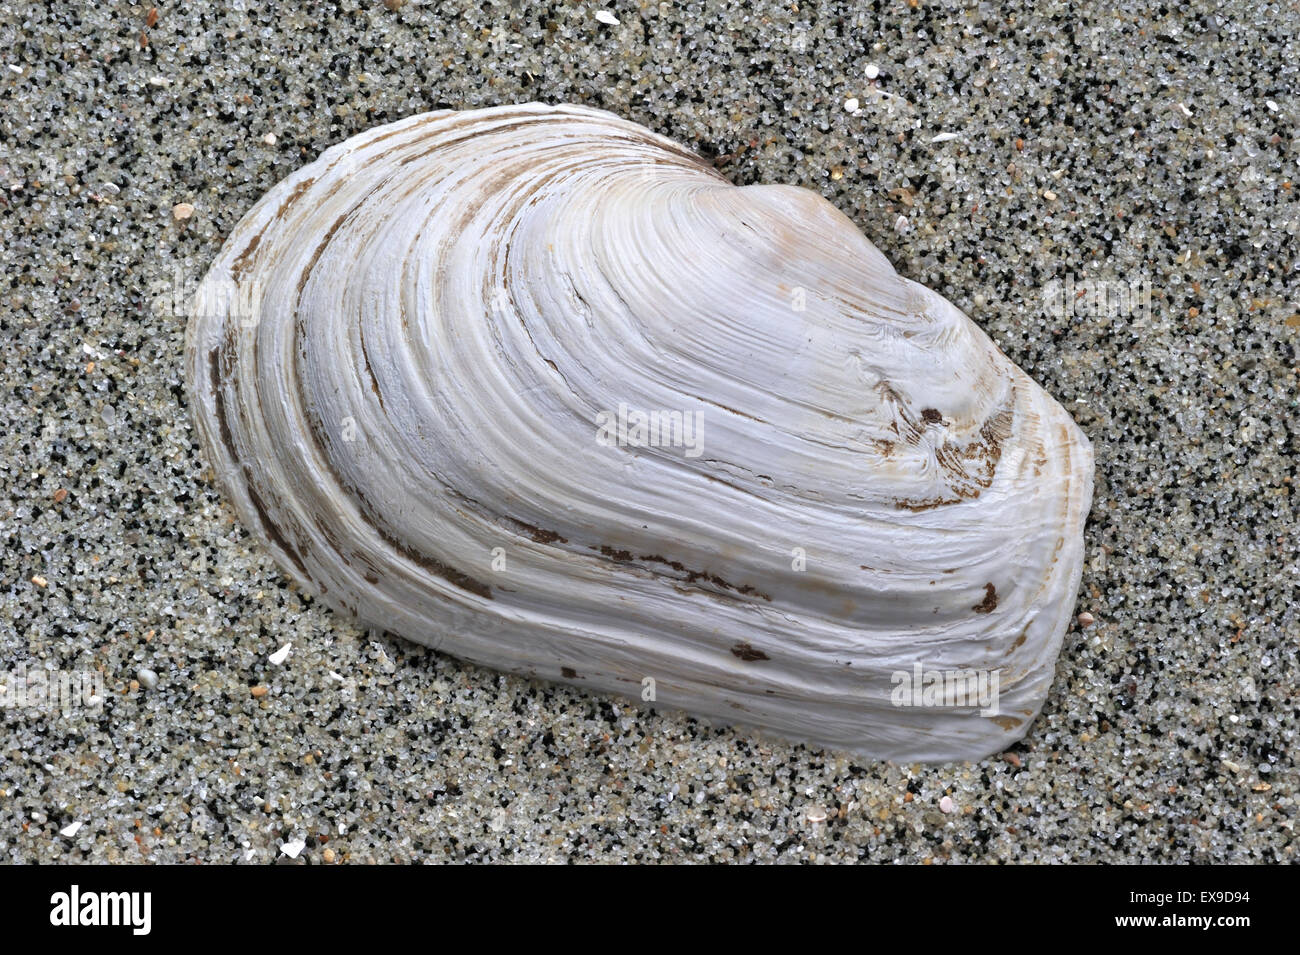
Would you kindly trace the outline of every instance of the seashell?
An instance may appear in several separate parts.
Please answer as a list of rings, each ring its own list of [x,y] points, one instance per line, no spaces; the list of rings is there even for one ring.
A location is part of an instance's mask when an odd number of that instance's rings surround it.
[[[733,185],[688,150],[635,124],[587,107],[529,105],[413,116],[351,138],[274,187],[237,225],[197,292],[187,336],[187,378],[198,432],[219,481],[245,523],[292,578],[337,611],[485,666],[635,698],[829,748],[907,762],[982,757],[1020,739],[1043,704],[1077,593],[1094,464],[1090,444],[1065,411],[945,298],[907,279],[828,201],[805,188]]]

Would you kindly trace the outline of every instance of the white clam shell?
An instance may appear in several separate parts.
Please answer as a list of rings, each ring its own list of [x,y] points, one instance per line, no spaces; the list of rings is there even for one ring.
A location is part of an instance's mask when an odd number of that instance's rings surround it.
[[[273,188],[236,227],[197,293],[187,339],[188,378],[198,431],[221,483],[246,524],[292,577],[338,611],[483,665],[638,698],[652,685],[657,704],[819,745],[895,760],[973,759],[1021,738],[1043,703],[1077,592],[1093,472],[1090,444],[1065,412],[946,299],[900,276],[847,218],[813,192],[788,186],[733,186],[681,146],[603,111],[535,105],[418,115],[351,138]],[[666,447],[598,440],[598,414],[671,411],[702,430]],[[967,699],[900,700],[898,674],[997,673],[996,710]]]

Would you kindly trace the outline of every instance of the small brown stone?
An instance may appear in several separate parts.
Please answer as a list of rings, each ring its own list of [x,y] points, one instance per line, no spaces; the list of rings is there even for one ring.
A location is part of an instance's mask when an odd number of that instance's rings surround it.
[[[268,691],[267,687],[263,685],[259,685],[251,688],[250,691],[251,695],[255,698],[260,698],[266,695]]]

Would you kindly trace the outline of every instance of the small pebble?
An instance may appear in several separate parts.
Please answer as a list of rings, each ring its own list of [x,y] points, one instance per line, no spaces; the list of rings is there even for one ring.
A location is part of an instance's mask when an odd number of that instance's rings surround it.
[[[857,111],[860,106],[859,99],[851,97],[845,101],[844,106],[845,111],[852,113]]]
[[[954,802],[950,796],[943,796],[939,803],[939,808],[943,813],[948,814],[955,811],[955,806]]]
[[[1095,617],[1090,613],[1085,611],[1079,614],[1077,618],[1078,624],[1082,627],[1089,627],[1095,623]]]
[[[47,586],[48,582],[45,577],[38,575],[31,576],[31,582],[40,588],[44,588]]]
[[[183,221],[192,217],[195,211],[195,207],[191,204],[187,202],[183,202],[177,204],[172,207],[171,211],[173,218],[177,221]]]
[[[334,863],[336,856],[334,852],[331,848],[326,848],[322,855],[323,860],[326,864],[330,864]]]
[[[267,132],[263,138],[263,142],[268,145],[275,145],[277,141],[276,135],[272,132]]]
[[[137,672],[136,677],[140,684],[147,689],[151,690],[155,689],[158,683],[158,676],[155,671],[142,667]]]
[[[879,75],[880,71],[878,66],[874,64],[869,64],[865,69],[865,75],[868,80],[875,80]]]
[[[250,691],[251,695],[255,698],[260,698],[266,695],[269,689],[264,685],[259,685],[251,688]]]
[[[595,18],[600,22],[609,25],[619,25],[620,21],[613,13],[605,10],[600,10],[595,13]]]

